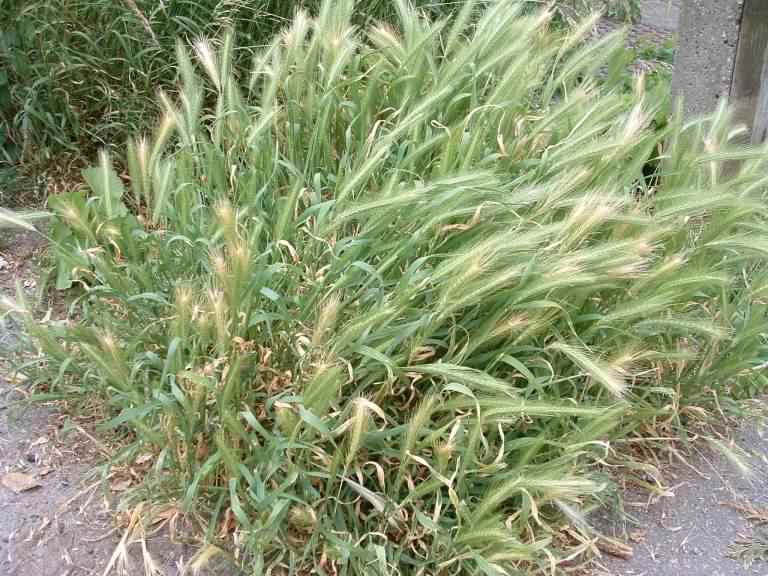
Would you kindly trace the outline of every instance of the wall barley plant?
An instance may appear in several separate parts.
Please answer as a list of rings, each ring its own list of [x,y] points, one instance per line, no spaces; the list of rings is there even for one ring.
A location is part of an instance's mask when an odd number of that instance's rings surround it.
[[[116,463],[151,452],[154,463],[130,502],[150,497],[207,519],[209,537],[222,547],[242,546],[241,562],[254,574],[514,574],[531,567],[550,572],[567,558],[563,510],[576,519],[609,485],[597,462],[617,459],[608,442],[649,426],[686,425],[681,407],[752,394],[765,379],[757,368],[765,356],[766,155],[732,147],[726,113],[686,125],[676,116],[661,133],[649,127],[657,104],[638,87],[630,99],[601,72],[622,54],[619,35],[585,44],[589,26],[556,29],[547,10],[530,13],[525,2],[492,1],[480,15],[471,1],[451,18],[432,21],[398,1],[398,25],[351,26],[352,0],[325,2],[314,19],[303,13],[255,57],[250,72],[233,64],[233,36],[178,47],[180,92],[160,99],[165,114],[152,137],[136,137],[127,148],[130,183],[118,178],[107,154],[85,174],[89,190],[50,198],[59,287],[82,286],[81,323],[37,322],[17,305],[40,354],[34,376],[55,396],[101,398],[112,416],[105,426],[133,431]],[[663,141],[667,143],[654,189],[643,190],[643,165]],[[735,175],[722,168],[737,157],[743,160]]]

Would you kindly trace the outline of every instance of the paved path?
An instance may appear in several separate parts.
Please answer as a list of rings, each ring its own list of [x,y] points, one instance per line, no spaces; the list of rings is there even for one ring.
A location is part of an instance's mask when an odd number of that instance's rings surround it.
[[[604,535],[629,543],[634,553],[631,559],[625,560],[605,555],[591,576],[768,576],[768,562],[756,561],[749,566],[731,556],[741,540],[751,547],[768,546],[768,540],[761,536],[761,526],[768,526],[768,428],[749,424],[735,434],[736,445],[744,452],[744,459],[754,473],[747,477],[719,452],[708,449],[704,443],[690,455],[684,453],[685,463],[678,460],[666,463],[660,471],[666,489],[663,495],[654,495],[627,486],[623,492],[624,512],[605,511],[592,519]]]

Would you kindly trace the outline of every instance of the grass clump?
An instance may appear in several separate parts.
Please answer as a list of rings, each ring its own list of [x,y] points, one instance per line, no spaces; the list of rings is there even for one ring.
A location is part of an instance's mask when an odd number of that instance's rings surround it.
[[[160,95],[164,114],[153,136],[134,139],[128,147],[129,184],[118,176],[107,153],[85,174],[86,190],[50,198],[59,287],[82,286],[79,323],[36,322],[21,303],[7,303],[24,319],[38,351],[36,380],[50,396],[83,397],[105,404],[109,428],[130,430],[115,465],[154,455],[143,486],[126,499],[169,503],[207,522],[207,539],[246,551],[240,558],[254,573],[327,574],[510,574],[528,566],[549,570],[589,547],[589,528],[580,515],[608,484],[597,463],[617,460],[608,442],[643,428],[683,425],[684,407],[750,394],[761,384],[757,367],[764,352],[766,225],[764,153],[733,150],[724,113],[703,124],[673,119],[663,132],[649,128],[655,109],[639,78],[631,99],[606,70],[623,59],[620,35],[585,44],[591,21],[569,30],[552,29],[550,11],[528,12],[524,2],[492,2],[476,21],[471,1],[451,20],[430,21],[398,1],[399,24],[354,28],[352,1],[326,1],[315,19],[299,12],[288,28],[256,56],[250,72],[233,65],[233,36],[178,47],[179,97]],[[668,143],[652,188],[645,187],[642,167],[662,142]],[[585,538],[574,552],[562,530],[563,514]]]

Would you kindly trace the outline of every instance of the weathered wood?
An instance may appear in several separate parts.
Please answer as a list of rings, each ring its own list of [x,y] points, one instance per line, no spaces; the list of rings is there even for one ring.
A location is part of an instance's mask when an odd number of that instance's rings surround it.
[[[752,129],[752,142],[761,142],[765,140],[768,123],[768,88],[761,89],[768,77],[766,73],[766,51],[768,47],[768,2],[764,0],[745,0],[740,25],[739,38],[730,91],[729,102],[733,108],[735,120],[745,124]]]
[[[760,83],[760,87],[755,109],[753,122],[751,139],[754,144],[765,142],[768,137],[768,46],[767,44],[763,54],[763,64],[761,70]]]

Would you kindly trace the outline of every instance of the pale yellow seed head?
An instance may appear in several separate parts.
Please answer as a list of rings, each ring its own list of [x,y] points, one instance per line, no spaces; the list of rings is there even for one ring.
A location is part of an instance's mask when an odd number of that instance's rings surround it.
[[[196,316],[196,321],[198,328],[199,332],[204,336],[208,334],[210,330],[210,319],[206,313],[201,313]]]
[[[219,224],[225,228],[231,228],[235,223],[235,213],[232,206],[228,200],[225,199],[218,201],[214,208],[214,211]]]
[[[311,532],[317,524],[317,517],[315,512],[311,507],[303,505],[295,505],[290,510],[288,516],[289,525],[295,530],[302,532]]]
[[[215,251],[210,254],[210,258],[211,264],[216,275],[220,277],[224,277],[227,272],[227,265],[225,260],[221,252]]]
[[[189,306],[192,300],[192,290],[187,286],[181,286],[176,288],[176,301],[182,306]]]
[[[288,404],[281,402],[275,402],[275,412],[278,429],[286,436],[290,436],[293,432],[298,421],[298,417],[293,410],[290,404]]]
[[[204,69],[219,90],[221,87],[221,80],[219,76],[219,68],[216,55],[208,40],[206,39],[201,39],[194,43],[194,48],[197,56]]]
[[[176,124],[175,117],[167,113],[163,115],[158,131],[156,139],[156,143],[163,143],[167,140],[170,135]]]
[[[319,313],[317,324],[312,336],[312,342],[313,346],[318,346],[321,342],[323,337],[328,330],[332,329],[335,324],[337,319],[340,302],[337,295],[332,295],[326,299]]]
[[[209,291],[209,301],[213,312],[218,315],[223,315],[224,307],[225,309],[224,292],[219,289],[214,289]]]
[[[110,332],[105,330],[100,334],[99,339],[101,344],[104,349],[108,351],[112,354],[116,354],[118,350],[118,346],[116,341],[114,337]]]
[[[81,223],[80,216],[78,212],[74,207],[70,205],[66,205],[63,209],[61,214],[64,219],[71,224],[79,225]]]
[[[619,373],[623,376],[627,376],[637,359],[637,353],[632,350],[627,350],[622,353],[613,359],[610,364],[611,368]]]
[[[557,279],[571,277],[583,272],[583,266],[576,263],[566,263],[554,269],[545,276],[550,279]]]
[[[647,267],[646,263],[641,261],[625,264],[608,271],[609,275],[616,278],[629,278],[634,277],[646,271]]]
[[[527,314],[515,314],[501,321],[494,331],[494,336],[500,336],[517,332],[525,327],[529,324],[529,318]]]
[[[455,451],[456,446],[452,442],[443,442],[439,444],[435,447],[435,454],[439,462],[448,462],[451,458]]]
[[[655,251],[655,247],[653,243],[645,239],[641,239],[636,242],[635,247],[636,253],[641,256],[645,257],[651,255]]]
[[[250,249],[246,242],[240,240],[235,243],[231,252],[231,256],[240,271],[247,270],[250,263]]]

